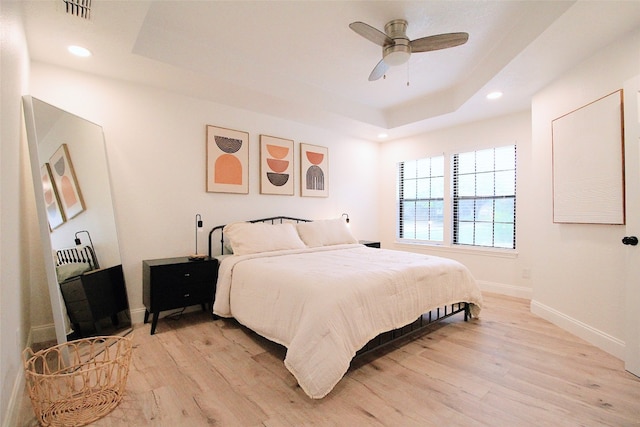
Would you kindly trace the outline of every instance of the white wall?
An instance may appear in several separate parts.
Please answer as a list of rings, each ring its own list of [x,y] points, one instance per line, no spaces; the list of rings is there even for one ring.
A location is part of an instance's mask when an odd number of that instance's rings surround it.
[[[34,214],[34,205],[31,179],[27,168],[28,158],[23,128],[21,98],[28,90],[28,77],[29,71],[28,54],[20,14],[20,3],[2,1],[0,5],[0,62],[1,66],[0,93],[0,107],[2,122],[0,129],[0,302],[1,309],[0,330],[0,422],[6,427],[17,425],[15,408],[20,406],[24,384],[21,356],[21,351],[29,343],[30,319],[30,281],[44,281],[42,268],[29,262],[32,254],[42,255],[37,243],[38,229]]]
[[[360,239],[377,239],[378,173],[375,167],[378,161],[377,143],[349,138],[320,129],[269,116],[233,108],[134,84],[92,76],[34,62],[31,74],[31,94],[37,98],[103,126],[111,177],[121,253],[134,321],[141,321],[142,312],[142,260],[187,255],[194,252],[194,216],[201,213],[206,229],[232,221],[279,215],[285,215],[317,219],[339,217],[344,211],[350,215],[353,233]],[[205,192],[205,128],[207,124],[245,131],[250,133],[249,195],[210,193]],[[295,140],[295,196],[259,195],[259,137],[260,133]],[[329,148],[329,198],[300,197],[299,142],[325,146]],[[199,237],[199,252],[206,251],[207,231]]]
[[[532,310],[619,356],[623,343],[623,291],[621,226],[563,225],[552,223],[551,143],[550,120],[617,89],[640,70],[639,33],[623,38],[541,91],[533,100],[531,114],[525,112],[378,145],[288,121],[132,84],[91,76],[41,64],[32,64],[30,80],[21,25],[2,2],[2,131],[0,185],[2,214],[0,218],[0,301],[2,310],[0,410],[8,423],[12,386],[20,379],[19,352],[28,340],[26,327],[37,328],[51,321],[41,263],[29,261],[41,257],[35,225],[30,178],[18,165],[26,165],[26,152],[21,144],[20,97],[30,83],[32,95],[104,126],[122,254],[131,307],[140,316],[141,302],[141,260],[192,253],[194,215],[201,212],[207,228],[234,220],[282,214],[314,218],[334,217],[348,211],[355,234],[362,239],[380,239],[385,247],[432,253],[457,259],[468,265],[484,289],[525,297],[533,295]],[[514,143],[518,145],[517,251],[513,254],[402,245],[395,243],[395,170],[397,161],[468,149]],[[296,196],[266,196],[258,193],[258,137],[261,133],[293,139],[298,142],[329,146],[330,174],[329,199],[300,198],[299,193],[299,171],[296,167]],[[249,131],[251,144],[250,195],[205,193],[205,124]],[[522,278],[525,271],[531,271],[531,279]]]
[[[381,179],[380,216],[380,235],[383,246],[450,257],[467,264],[483,289],[515,296],[532,298],[532,311],[620,358],[624,353],[624,246],[619,242],[625,231],[624,226],[554,224],[552,212],[551,120],[623,87],[624,81],[640,73],[640,31],[626,35],[591,58],[560,77],[533,98],[531,113],[522,113],[468,124],[423,135],[383,144],[379,155]],[[517,210],[517,250],[511,255],[487,251],[467,250],[443,247],[400,244],[396,242],[396,162],[465,150],[514,143],[518,145]]]
[[[531,307],[534,312],[564,327],[615,355],[622,358],[624,347],[624,246],[619,243],[625,232],[624,225],[553,224],[552,155],[551,120],[622,88],[624,81],[640,73],[640,31],[627,35],[562,76],[535,96],[532,101],[532,165],[536,172],[537,184],[533,189],[528,207],[536,218],[536,248],[533,260],[534,293]],[[639,197],[632,194],[626,197]]]
[[[409,251],[428,253],[455,259],[467,265],[480,284],[482,289],[520,297],[530,298],[531,294],[531,280],[523,277],[523,271],[531,268],[532,234],[530,224],[531,219],[519,203],[528,197],[528,183],[533,181],[530,171],[530,146],[531,138],[530,113],[526,111],[497,118],[455,127],[401,140],[385,143],[381,146],[379,167],[381,196],[379,205],[380,213],[380,237],[384,247]],[[479,249],[468,249],[442,246],[401,244],[396,242],[397,196],[397,163],[402,161],[491,147],[508,145],[517,144],[517,196],[516,251],[495,251]]]

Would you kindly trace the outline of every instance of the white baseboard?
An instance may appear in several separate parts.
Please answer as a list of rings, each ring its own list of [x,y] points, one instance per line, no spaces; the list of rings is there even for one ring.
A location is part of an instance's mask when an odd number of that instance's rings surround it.
[[[144,317],[146,309],[145,307],[141,307],[143,308],[130,309],[131,316],[131,320],[132,324],[142,324],[144,321]],[[184,313],[196,312],[202,310],[201,305],[193,305],[184,308]],[[179,307],[178,309],[168,310],[159,313],[159,319],[162,319],[164,317],[169,316],[178,311],[183,310]],[[152,320],[150,314],[149,323]]]
[[[30,346],[31,344],[55,340],[57,339],[55,329],[55,325],[52,323],[31,327],[27,345]],[[145,308],[140,308],[130,310],[131,320],[131,324],[141,324],[144,322]],[[200,305],[186,307],[185,312],[188,312],[200,310]],[[161,318],[172,313],[172,311],[166,311],[159,314]]]
[[[619,339],[609,335],[578,320],[572,318],[556,310],[537,301],[531,300],[531,312],[546,320],[579,337],[608,353],[620,359],[624,359],[625,353],[625,342]]]
[[[130,309],[131,321],[132,324],[140,324],[144,322],[144,315],[146,310],[143,306],[142,308],[134,309]]]
[[[505,295],[513,297],[526,299],[531,300],[532,296],[532,289],[516,286],[499,283],[483,281],[478,281],[478,284],[481,290],[483,291]]]
[[[20,412],[25,394],[24,392],[25,388],[25,378],[22,371],[17,373],[16,377],[8,404],[7,411],[2,420],[2,427],[13,427],[19,425]]]
[[[55,340],[57,339],[55,328],[55,324],[51,323],[38,326],[33,326],[30,331],[28,343],[29,346],[34,343],[38,343]]]

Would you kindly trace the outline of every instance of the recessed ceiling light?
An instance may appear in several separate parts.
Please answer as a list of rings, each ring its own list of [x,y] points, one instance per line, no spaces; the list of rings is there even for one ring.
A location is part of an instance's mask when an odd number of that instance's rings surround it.
[[[488,99],[493,100],[502,97],[503,93],[499,91],[495,91],[490,93],[485,97]]]
[[[386,133],[380,133],[379,135],[378,133],[378,138],[383,139],[388,137],[388,134]]]
[[[92,55],[91,51],[83,47],[73,45],[68,47],[68,51],[74,55],[81,57],[88,57]]]

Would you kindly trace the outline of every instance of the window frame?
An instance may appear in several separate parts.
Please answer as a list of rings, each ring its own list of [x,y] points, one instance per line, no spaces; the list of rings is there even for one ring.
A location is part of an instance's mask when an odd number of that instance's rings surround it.
[[[433,156],[398,162],[396,172],[397,180],[397,206],[396,237],[399,241],[417,243],[442,244],[445,240],[447,235],[446,220],[448,211],[446,200],[447,200],[446,185],[447,167],[446,156],[443,154]],[[431,226],[427,232],[429,239],[424,239],[400,237],[406,229],[403,222],[401,225],[400,218],[404,218],[405,207],[403,203],[407,201],[416,203],[425,202],[428,204],[428,215],[422,221],[429,221],[431,217],[431,203],[436,202],[440,202],[442,206],[442,240],[431,239],[432,235]],[[415,179],[416,181],[420,179],[429,180],[430,197],[420,198],[416,196],[415,198],[404,198],[404,183],[406,179],[404,170],[406,163],[424,161],[429,160],[430,172],[429,176],[418,176],[408,179]],[[441,197],[432,197],[431,189],[432,189],[431,183],[434,178],[442,178],[443,188]],[[431,171],[433,170],[433,159],[442,158],[441,163],[442,175],[433,175]],[[414,231],[414,237],[418,232]],[[418,221],[414,220],[414,225]]]
[[[452,230],[451,239],[452,245],[461,246],[512,250],[516,250],[516,228],[517,218],[516,214],[517,192],[517,144],[460,152],[451,155],[452,171],[451,175],[452,183]],[[501,194],[496,182],[496,178],[499,173],[513,172],[513,193]],[[496,217],[496,202],[505,200],[511,200],[512,221],[499,221]],[[497,164],[498,160],[496,155],[499,150],[513,148],[513,168],[499,168]],[[500,234],[496,230],[501,224],[509,224],[512,229],[510,234],[512,247],[496,245],[496,239]],[[463,176],[473,176],[474,188],[474,195],[458,195],[460,181]],[[478,194],[478,176],[492,174],[492,190],[493,194],[483,193]],[[475,243],[478,236],[478,225],[490,225],[491,231],[491,245]],[[491,221],[480,219],[477,210],[478,202],[486,202],[491,201]],[[473,243],[460,242],[460,228],[462,224],[471,224],[473,229]],[[473,162],[474,170],[462,173],[458,165],[461,156],[472,154],[474,158]],[[460,218],[461,213],[460,202],[468,202],[473,201],[473,216],[472,220]],[[477,160],[481,152],[492,151],[492,167],[482,169],[482,160]]]
[[[501,144],[494,144],[483,147],[472,147],[448,151],[425,156],[417,159],[401,160],[396,163],[396,216],[395,220],[396,226],[395,238],[397,243],[401,244],[435,246],[460,250],[500,252],[517,254],[517,179],[518,171],[517,158],[518,144],[514,142],[505,142]],[[513,195],[504,197],[500,196],[498,199],[513,198],[513,220],[512,247],[478,245],[454,243],[454,161],[454,156],[466,153],[472,153],[489,149],[495,150],[507,147],[514,147],[514,167],[513,171],[514,181]],[[400,237],[401,221],[401,187],[400,164],[411,161],[434,158],[434,157],[444,156],[444,164],[443,233],[443,240],[439,241]]]

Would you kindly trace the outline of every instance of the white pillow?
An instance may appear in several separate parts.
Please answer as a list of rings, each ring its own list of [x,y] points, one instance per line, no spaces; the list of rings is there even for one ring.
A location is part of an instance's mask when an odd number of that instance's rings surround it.
[[[301,222],[296,225],[296,228],[301,239],[305,243],[307,247],[316,247],[323,246],[323,242],[322,227],[321,221],[317,221],[313,222]]]
[[[330,245],[358,243],[357,239],[353,236],[350,229],[342,218],[335,218],[337,219],[322,220],[304,223],[299,223],[296,227],[303,242],[309,247],[326,246]]]
[[[80,275],[87,271],[92,270],[89,264],[85,262],[79,262],[77,263],[73,263],[63,264],[55,267],[59,284],[69,279]]]
[[[228,239],[235,255],[242,255],[288,249],[297,249],[304,248],[305,244],[300,239],[294,225],[290,223],[279,224],[257,223],[237,222],[225,226],[224,231],[225,238]]]

